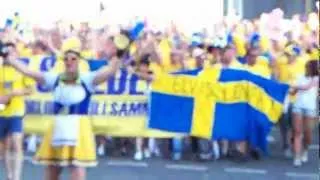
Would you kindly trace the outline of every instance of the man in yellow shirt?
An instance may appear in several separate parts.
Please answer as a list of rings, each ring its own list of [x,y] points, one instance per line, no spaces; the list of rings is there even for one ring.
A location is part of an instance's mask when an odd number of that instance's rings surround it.
[[[267,67],[258,63],[258,61],[260,53],[260,48],[258,47],[252,47],[247,50],[247,60],[245,68],[250,72],[256,75],[261,76],[267,79],[271,79],[271,72],[269,68],[270,67]]]
[[[6,176],[7,180],[20,180],[21,176],[22,162],[23,158],[22,143],[23,133],[22,135],[23,128],[23,124],[22,120],[25,113],[25,104],[23,96],[27,95],[31,93],[31,86],[32,82],[4,62],[4,58],[10,58],[9,56],[5,57],[0,57],[3,62],[0,67],[0,106],[1,104],[0,113],[0,139],[4,146],[4,157]],[[16,53],[15,45],[11,43],[6,44],[10,53]]]
[[[170,55],[169,59],[164,59],[164,57],[163,57],[156,61],[151,63],[150,66],[151,71],[156,74],[161,73],[169,73],[179,71],[185,69],[184,58],[182,53],[178,51],[173,50],[170,54]]]
[[[236,58],[236,51],[235,47],[231,45],[227,45],[227,46],[221,49],[220,50],[221,57],[220,60],[215,66],[219,68],[225,68],[240,69],[244,69],[244,67]]]
[[[258,58],[261,53],[260,47],[258,46],[252,46],[247,49],[246,59],[246,63],[242,68],[247,71],[259,76],[269,79],[271,78],[271,74],[267,67],[258,63]],[[254,159],[258,159],[261,157],[256,149],[252,149],[249,144],[245,141],[240,141],[236,143],[237,147],[237,151],[234,152],[234,156],[236,157],[236,161],[247,161],[247,154],[251,155]]]

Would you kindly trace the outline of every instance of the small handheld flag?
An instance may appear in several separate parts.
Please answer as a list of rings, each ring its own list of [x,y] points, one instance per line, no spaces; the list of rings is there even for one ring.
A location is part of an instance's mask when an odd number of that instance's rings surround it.
[[[7,19],[5,23],[5,27],[11,27],[13,23],[13,20],[11,19]]]
[[[117,48],[117,56],[120,57],[124,57],[124,55],[128,54],[129,48],[131,44],[132,43],[136,40],[137,40],[140,35],[142,32],[145,26],[146,25],[142,22],[138,22],[132,29],[128,30],[122,30],[120,34],[115,36],[114,37],[113,41],[115,45]]]
[[[143,22],[139,22],[135,25],[136,26],[129,31],[130,40],[133,41],[137,39],[140,35],[145,27],[145,24]]]

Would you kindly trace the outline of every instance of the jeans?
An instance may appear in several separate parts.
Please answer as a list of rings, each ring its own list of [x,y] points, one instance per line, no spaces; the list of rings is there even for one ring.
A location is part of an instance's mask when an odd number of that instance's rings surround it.
[[[172,145],[173,159],[176,160],[180,160],[182,155],[183,141],[183,139],[181,138],[173,138],[172,141]]]
[[[209,154],[210,152],[210,147],[209,140],[205,139],[198,139],[199,150],[200,154]]]

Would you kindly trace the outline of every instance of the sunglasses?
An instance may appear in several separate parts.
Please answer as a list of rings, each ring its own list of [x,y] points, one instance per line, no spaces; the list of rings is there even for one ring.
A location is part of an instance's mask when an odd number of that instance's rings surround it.
[[[75,61],[79,59],[76,57],[66,57],[65,56],[64,61],[69,61],[67,60]]]

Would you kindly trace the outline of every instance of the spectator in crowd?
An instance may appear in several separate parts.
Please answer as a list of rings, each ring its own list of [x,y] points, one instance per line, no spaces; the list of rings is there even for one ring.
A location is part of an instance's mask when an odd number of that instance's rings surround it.
[[[134,160],[140,161],[144,159],[142,158],[150,158],[153,153],[158,156],[160,152],[159,151],[158,147],[154,138],[149,138],[137,137],[135,143],[135,149]],[[141,57],[141,59],[138,65],[137,66],[139,72],[148,74],[152,74],[152,72],[150,70],[150,54],[146,54]],[[148,82],[142,82],[144,83],[146,88],[142,88],[145,93],[148,93]],[[143,142],[148,142],[146,143]]]
[[[299,77],[303,76],[305,69],[301,67],[305,66],[305,60],[300,56],[301,52],[300,48],[296,45],[292,44],[286,47],[283,54],[277,58],[276,64],[277,78],[278,82],[286,83],[292,85],[296,82]],[[280,119],[280,127],[284,152],[285,158],[291,158],[292,154],[291,146],[292,134],[292,107],[296,99],[295,94],[290,94],[289,98],[289,102],[288,109],[283,115]]]
[[[246,61],[246,66],[245,66],[248,71],[252,73],[268,79],[272,78],[271,77],[271,73],[269,69],[269,67],[267,67],[258,63],[258,58],[261,57],[261,52],[259,47],[253,46],[251,47],[249,47],[248,51],[247,49],[247,54],[246,58],[247,62]]]
[[[14,43],[6,43],[5,45],[8,49],[8,54],[4,56],[0,57],[2,64],[0,68],[0,103],[2,107],[0,111],[0,139],[2,146],[2,153],[4,153],[4,161],[5,167],[6,179],[11,180],[20,180],[21,176],[23,159],[23,149],[22,145],[23,139],[23,117],[25,113],[25,109],[24,96],[31,94],[32,90],[33,83],[28,78],[17,71],[8,63],[8,59],[10,59],[12,54],[17,54],[17,50]],[[14,61],[18,61],[16,58]]]
[[[301,77],[293,87],[294,90],[293,93],[297,93],[297,97],[295,102],[293,105],[293,130],[294,136],[293,134],[294,141],[293,145],[294,153],[294,158],[293,165],[297,167],[301,166],[302,164],[308,162],[308,148],[312,141],[312,132],[313,122],[317,116],[317,101],[319,81],[318,72],[318,67],[317,69],[318,61],[313,59],[306,64],[306,72],[305,76]]]

